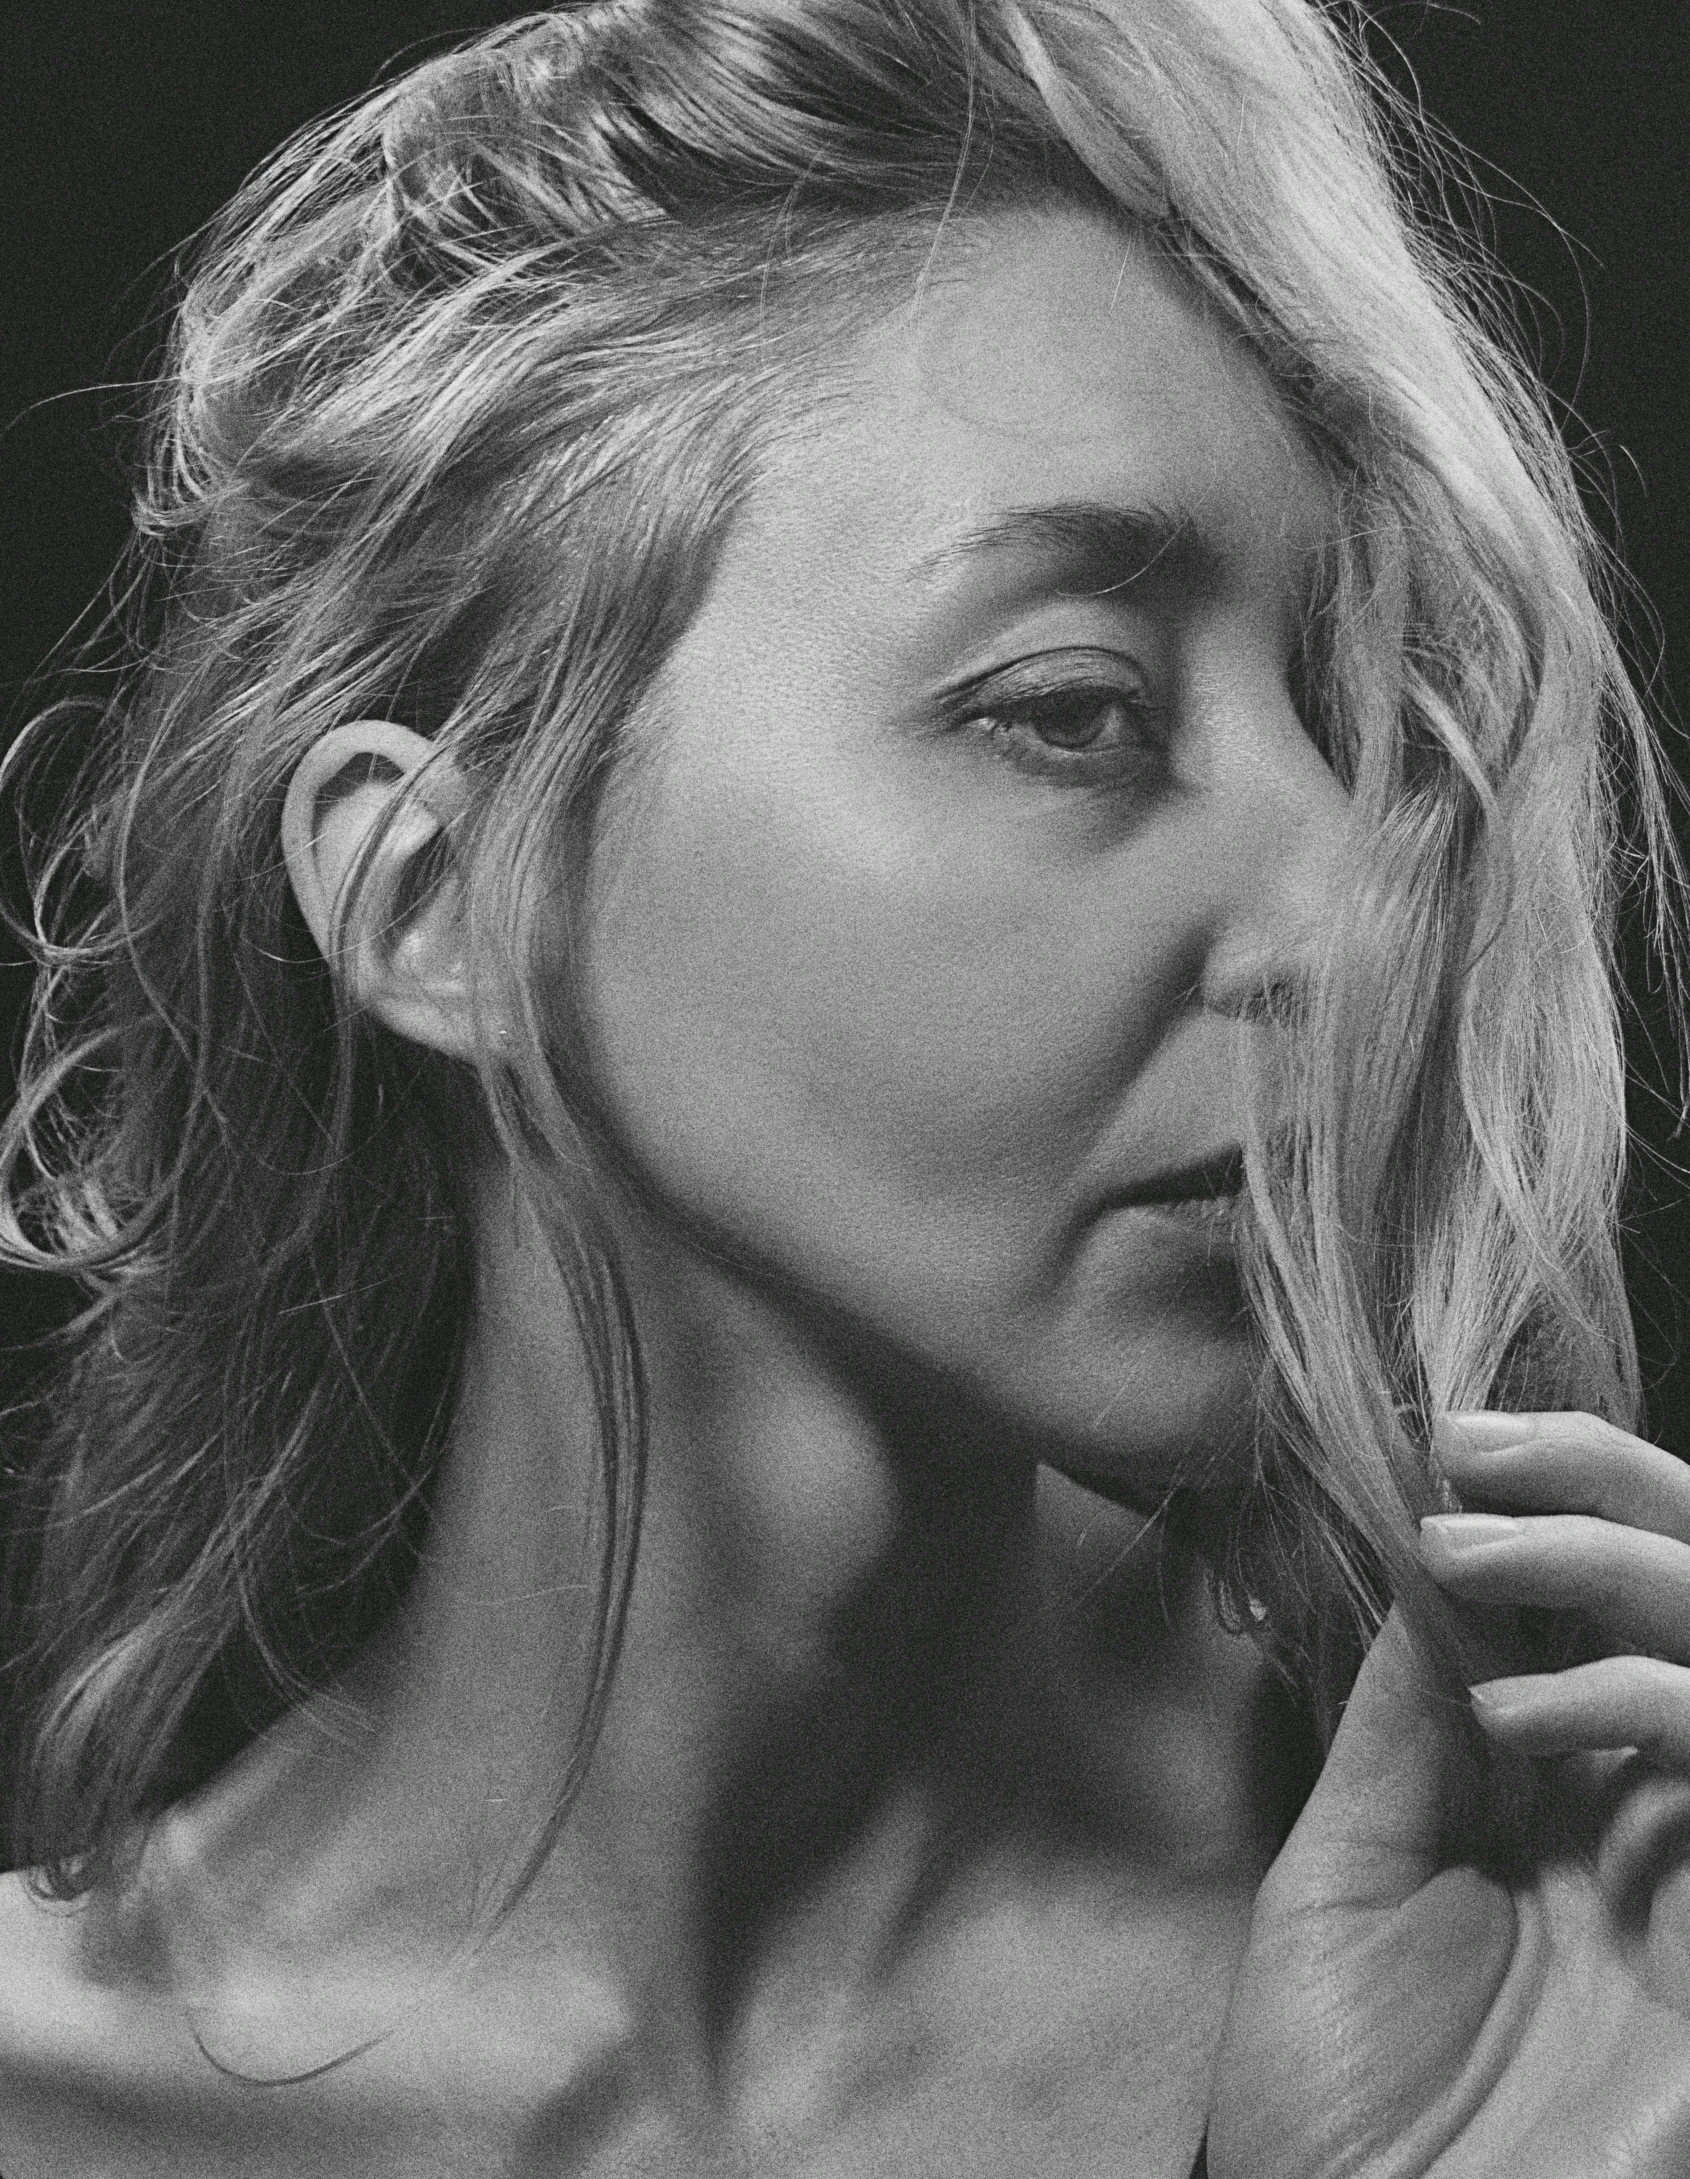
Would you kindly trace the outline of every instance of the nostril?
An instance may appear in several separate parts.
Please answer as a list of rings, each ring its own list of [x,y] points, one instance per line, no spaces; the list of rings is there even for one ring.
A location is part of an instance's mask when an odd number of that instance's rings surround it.
[[[1265,1023],[1281,1017],[1293,1003],[1307,978],[1311,948],[1297,929],[1233,928],[1211,950],[1202,984],[1202,999],[1210,1009],[1244,1021]]]

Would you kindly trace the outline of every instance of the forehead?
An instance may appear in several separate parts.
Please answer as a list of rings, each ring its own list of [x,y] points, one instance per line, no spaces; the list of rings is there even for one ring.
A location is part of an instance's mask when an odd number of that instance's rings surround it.
[[[1095,213],[1067,209],[1004,215],[953,231],[919,291],[853,338],[831,363],[830,390],[804,409],[744,511],[729,560],[790,586],[809,568],[829,583],[894,581],[916,591],[943,579],[957,553],[1006,513],[1084,505],[1154,510],[1203,538],[1220,566],[1282,576],[1300,590],[1311,555],[1333,530],[1333,489],[1259,363],[1139,240]]]

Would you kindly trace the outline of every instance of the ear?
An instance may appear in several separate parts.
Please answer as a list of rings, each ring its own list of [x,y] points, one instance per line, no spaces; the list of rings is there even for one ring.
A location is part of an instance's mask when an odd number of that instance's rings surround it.
[[[388,721],[362,720],[331,729],[305,751],[290,782],[282,817],[282,848],[295,897],[324,958],[334,967],[354,1002],[401,1036],[462,1059],[472,1056],[475,1046],[467,956],[457,878],[418,887],[421,862],[463,800],[462,783],[454,767],[424,737]],[[384,825],[402,795],[406,805]]]

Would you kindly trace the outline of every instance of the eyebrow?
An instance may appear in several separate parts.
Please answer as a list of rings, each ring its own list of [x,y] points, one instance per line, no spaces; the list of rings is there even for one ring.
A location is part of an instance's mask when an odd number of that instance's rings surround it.
[[[942,577],[962,567],[999,556],[1037,559],[1042,575],[1087,594],[1105,594],[1151,575],[1197,587],[1215,579],[1222,555],[1189,514],[1153,505],[1129,508],[1107,503],[1079,501],[1008,510],[924,557],[911,572],[918,582]]]

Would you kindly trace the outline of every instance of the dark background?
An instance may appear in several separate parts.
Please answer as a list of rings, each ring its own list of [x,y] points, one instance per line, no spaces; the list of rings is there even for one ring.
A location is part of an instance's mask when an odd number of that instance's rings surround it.
[[[95,602],[125,532],[124,418],[136,405],[118,383],[144,366],[172,251],[290,129],[357,92],[390,60],[518,11],[424,0],[353,7],[322,0],[6,1],[0,5],[0,506],[0,713],[15,727],[31,680],[70,625]],[[1637,672],[1652,685],[1680,774],[1690,773],[1676,705],[1690,690],[1690,12],[1684,0],[1475,0],[1461,9],[1416,3],[1376,8],[1376,54],[1467,152],[1490,201],[1479,217],[1493,251],[1518,283],[1529,345],[1563,405],[1602,528],[1618,538],[1651,606],[1630,631]],[[1680,1264],[1690,1270],[1690,1189],[1674,1167],[1690,1153],[1664,1102],[1669,1027],[1647,988],[1635,939],[1629,961],[1644,1023],[1631,1036],[1639,1159],[1627,1262],[1651,1388],[1650,1427],[1661,1441],[1690,1457],[1690,1365],[1677,1358],[1690,1313],[1679,1299]],[[0,1277],[0,1399],[18,1380],[20,1348],[61,1306],[51,1286]],[[0,941],[0,1051],[7,1051],[26,984],[11,947]],[[0,884],[16,886],[11,842],[0,825]]]

